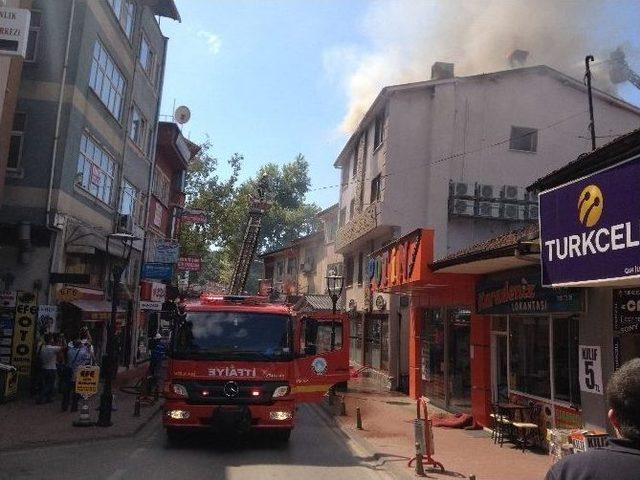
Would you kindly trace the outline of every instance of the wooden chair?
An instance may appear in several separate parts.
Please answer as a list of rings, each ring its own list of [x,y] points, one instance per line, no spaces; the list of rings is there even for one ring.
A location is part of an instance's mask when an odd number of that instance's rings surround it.
[[[528,442],[531,436],[535,436],[536,440],[538,440],[540,427],[538,422],[540,421],[541,405],[539,404],[533,404],[529,412],[528,419],[524,419],[523,421],[512,421],[511,425],[514,431],[515,436],[521,443],[523,454],[528,445]],[[530,445],[533,446],[537,443],[535,442]]]
[[[511,421],[508,416],[507,413],[501,410],[498,404],[492,404],[491,407],[492,411],[490,417],[492,420],[492,433],[491,437],[494,443],[494,444],[498,443],[502,446],[504,439],[505,434],[507,434],[511,424]]]

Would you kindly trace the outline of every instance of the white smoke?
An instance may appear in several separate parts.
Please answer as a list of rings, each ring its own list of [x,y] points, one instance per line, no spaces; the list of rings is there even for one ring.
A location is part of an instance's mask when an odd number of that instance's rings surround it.
[[[366,41],[372,46],[365,50],[350,46],[335,47],[325,54],[325,67],[329,73],[342,79],[349,103],[341,128],[346,132],[352,132],[383,86],[429,79],[431,65],[436,61],[453,62],[456,76],[498,71],[508,68],[507,55],[516,48],[530,51],[527,65],[547,64],[580,79],[584,75],[584,56],[591,53],[596,57],[594,79],[596,86],[609,89],[605,64],[609,53],[620,44],[632,42],[631,34],[640,15],[640,2],[633,0],[610,2],[602,0],[435,0],[387,0],[372,2],[361,25]]]

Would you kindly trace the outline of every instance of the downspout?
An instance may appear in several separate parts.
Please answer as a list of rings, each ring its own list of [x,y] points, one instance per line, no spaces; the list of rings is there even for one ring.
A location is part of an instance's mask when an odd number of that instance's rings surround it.
[[[49,177],[45,222],[45,228],[55,232],[56,238],[59,231],[51,226],[51,211],[53,188],[59,141],[63,100],[69,63],[69,56],[72,30],[75,13],[75,7],[76,1],[72,0],[69,17],[69,21],[61,80],[54,133],[54,140],[52,149],[51,160],[50,179]],[[49,271],[52,272],[54,261],[56,257],[56,249],[57,239],[54,239],[50,254],[49,265]],[[51,303],[52,297],[51,285],[48,285],[47,292],[47,297],[48,303]]]

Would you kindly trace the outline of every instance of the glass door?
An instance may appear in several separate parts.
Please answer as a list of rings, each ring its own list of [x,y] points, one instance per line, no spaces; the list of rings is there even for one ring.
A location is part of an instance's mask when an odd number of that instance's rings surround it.
[[[448,360],[448,394],[447,403],[449,407],[455,410],[463,410],[471,408],[470,343],[470,310],[462,308],[447,309],[448,330],[447,334],[448,338],[448,350],[447,354]]]
[[[434,403],[442,406],[446,406],[445,353],[445,326],[442,309],[429,309],[424,312],[422,331],[422,367],[423,395],[431,399]]]

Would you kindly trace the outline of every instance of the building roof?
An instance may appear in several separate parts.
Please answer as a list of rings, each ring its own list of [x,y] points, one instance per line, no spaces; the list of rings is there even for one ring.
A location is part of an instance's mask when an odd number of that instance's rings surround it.
[[[328,214],[338,210],[339,206],[339,203],[336,203],[319,212],[316,216],[318,217],[322,217]]]
[[[530,246],[539,244],[539,230],[537,222],[517,230],[511,231],[460,250],[434,261],[431,266],[433,271],[445,271],[449,273],[483,273],[522,266],[513,262],[495,261],[506,257],[511,259],[515,257],[533,254],[537,263],[537,247],[533,253]],[[523,262],[530,264],[528,259]]]
[[[594,150],[580,155],[576,159],[544,176],[537,180],[526,189],[528,190],[543,191],[565,183],[575,179],[580,178],[625,160],[640,153],[640,128],[622,135]]]
[[[174,0],[143,0],[144,4],[150,7],[155,16],[157,15],[175,20],[180,22],[181,18],[178,11],[176,6]]]
[[[259,258],[264,258],[275,254],[280,253],[289,249],[296,248],[301,244],[313,239],[324,235],[324,230],[320,230],[296,239],[281,247],[258,255]]]
[[[393,93],[423,89],[439,85],[461,81],[475,81],[505,76],[531,72],[551,75],[569,86],[585,92],[587,87],[579,80],[546,65],[535,65],[467,76],[435,80],[431,80],[387,86],[382,89],[366,113],[334,162],[334,167],[338,167],[346,154],[350,151],[356,139],[364,128],[379,111],[389,96]],[[640,108],[596,88],[592,88],[593,95],[617,106],[631,111],[640,115]]]

